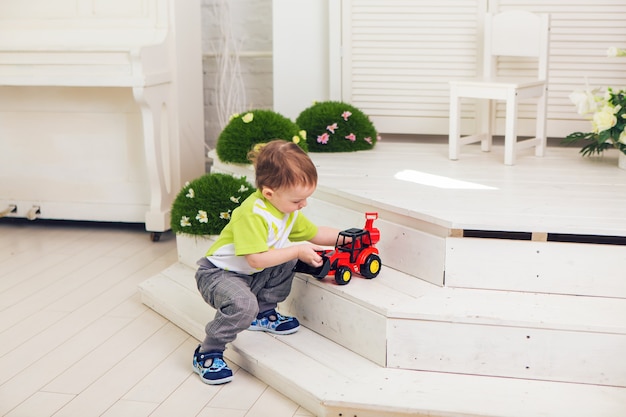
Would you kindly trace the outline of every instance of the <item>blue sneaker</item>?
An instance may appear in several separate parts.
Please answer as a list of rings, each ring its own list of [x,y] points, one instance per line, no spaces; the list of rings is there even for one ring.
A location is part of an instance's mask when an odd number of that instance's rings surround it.
[[[291,334],[297,332],[299,328],[299,321],[294,317],[283,316],[274,309],[260,313],[257,317],[251,324],[248,330],[259,331],[264,331],[281,335]]]
[[[233,376],[233,372],[224,361],[222,352],[213,352],[203,353],[199,352],[200,346],[195,350],[193,360],[193,368],[196,373],[198,373],[203,382],[209,384],[214,385],[226,383],[231,381]],[[206,366],[207,361],[209,361],[210,365]]]

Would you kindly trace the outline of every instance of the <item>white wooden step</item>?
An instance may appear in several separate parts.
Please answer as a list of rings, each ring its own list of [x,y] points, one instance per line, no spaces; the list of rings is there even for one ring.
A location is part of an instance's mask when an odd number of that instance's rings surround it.
[[[437,287],[387,268],[374,280],[354,278],[348,285],[338,286],[327,278],[322,281],[300,273],[294,281],[291,294],[282,307],[287,313],[297,316],[309,328],[382,366],[398,368],[596,384],[626,386],[626,362],[622,353],[626,351],[626,300],[617,298],[584,297],[547,294]]]
[[[608,417],[623,417],[626,406],[626,389],[615,387],[447,373],[385,368],[304,327],[298,333],[287,336],[274,336],[258,332],[242,332],[225,353],[228,358],[318,416],[353,416],[365,417],[422,415],[454,417],[469,416],[526,417],[530,416],[571,417],[586,417],[593,415]],[[214,312],[202,299],[193,284],[193,269],[178,262],[140,285],[143,302],[197,338],[203,338],[205,325]],[[351,282],[346,288],[362,288],[359,284]],[[375,283],[378,279],[361,283]],[[494,349],[490,354],[499,355]]]
[[[305,210],[308,217],[318,224],[330,225],[342,229],[348,225],[360,227],[363,221],[363,210],[379,211],[379,218],[374,225],[380,229],[381,239],[378,245],[383,265],[393,268],[434,284],[453,287],[573,295],[626,298],[626,280],[622,279],[626,264],[626,246],[606,244],[565,242],[534,239],[531,233],[526,240],[462,237],[464,231],[445,228],[438,224],[430,224],[374,206],[352,206],[349,202],[352,197],[346,196],[338,205],[336,196],[318,191]],[[595,262],[589,260],[611,260]]]
[[[383,367],[582,383],[626,387],[626,362],[622,359],[626,347],[626,300],[512,292],[443,288],[407,276],[397,271],[385,269],[375,280],[355,278],[346,286],[335,285],[329,278],[320,281],[307,275],[297,274],[290,296],[280,307],[283,312],[297,316],[304,326]],[[195,287],[194,269],[182,264],[176,264],[161,273],[181,288],[181,299],[168,308],[207,310]]]
[[[459,238],[449,237],[446,241],[445,285],[457,287],[579,295],[626,298],[626,282],[623,271],[626,270],[626,246],[590,243],[480,238]]]

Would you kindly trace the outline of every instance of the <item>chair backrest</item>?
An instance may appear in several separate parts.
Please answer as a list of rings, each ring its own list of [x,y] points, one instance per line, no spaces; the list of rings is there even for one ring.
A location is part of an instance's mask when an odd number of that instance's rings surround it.
[[[498,57],[524,57],[535,58],[537,62],[537,75],[539,79],[547,80],[550,30],[550,14],[537,14],[521,10],[513,10],[495,14],[487,13],[485,18],[484,41],[484,61],[483,72],[486,77],[496,76]]]

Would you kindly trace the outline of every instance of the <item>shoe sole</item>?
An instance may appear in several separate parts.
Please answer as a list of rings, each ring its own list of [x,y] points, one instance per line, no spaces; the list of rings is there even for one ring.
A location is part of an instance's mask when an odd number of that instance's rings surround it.
[[[232,381],[233,377],[232,375],[228,377],[220,379],[214,380],[210,380],[203,378],[201,371],[199,370],[195,367],[193,367],[194,372],[199,375],[200,378],[203,383],[210,385],[219,385],[227,383]]]
[[[256,327],[250,326],[247,330],[254,331],[261,331],[270,333],[278,335],[287,335],[292,334],[298,331],[299,330],[299,326],[291,329],[282,331],[278,331],[270,329],[260,327]]]

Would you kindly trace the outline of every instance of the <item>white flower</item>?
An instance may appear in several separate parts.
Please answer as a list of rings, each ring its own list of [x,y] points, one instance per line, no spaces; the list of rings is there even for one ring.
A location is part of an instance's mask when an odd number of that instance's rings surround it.
[[[626,90],[615,90],[610,87],[603,88],[603,94],[599,93],[595,90],[591,90],[587,87],[585,91],[569,96],[578,107],[579,113],[584,114],[591,120],[591,132],[575,132],[568,135],[565,139],[565,143],[573,143],[583,139],[586,143],[581,150],[582,156],[600,154],[609,147],[617,148],[622,152],[626,153],[626,103]]]
[[[220,214],[220,218],[222,219],[226,219],[226,220],[230,219],[230,210],[227,211],[229,212],[221,212]]]
[[[593,132],[598,133],[607,130],[615,126],[617,122],[617,118],[615,115],[619,110],[620,106],[614,107],[609,105],[605,105],[602,109],[594,114],[592,120]]]
[[[201,223],[208,223],[208,217],[207,212],[203,210],[199,210],[197,216],[196,214],[196,219]]]
[[[239,204],[240,197],[237,197],[231,196],[230,199],[233,203]]]
[[[598,89],[591,90],[587,89],[585,90],[578,90],[573,92],[569,95],[569,99],[574,103],[577,109],[578,114],[583,115],[591,114],[597,110],[601,99],[598,95]]]
[[[193,189],[191,188],[189,188],[188,193],[186,195],[187,198],[193,198],[195,197],[195,193]]]
[[[619,48],[615,47],[609,47],[607,51],[607,56],[610,57],[622,57],[626,56],[626,50],[624,49]]]
[[[188,216],[182,216],[180,222],[181,227],[186,227],[191,226],[190,219]]]
[[[249,188],[242,184],[239,189],[238,192],[241,193],[247,191],[248,191]]]

